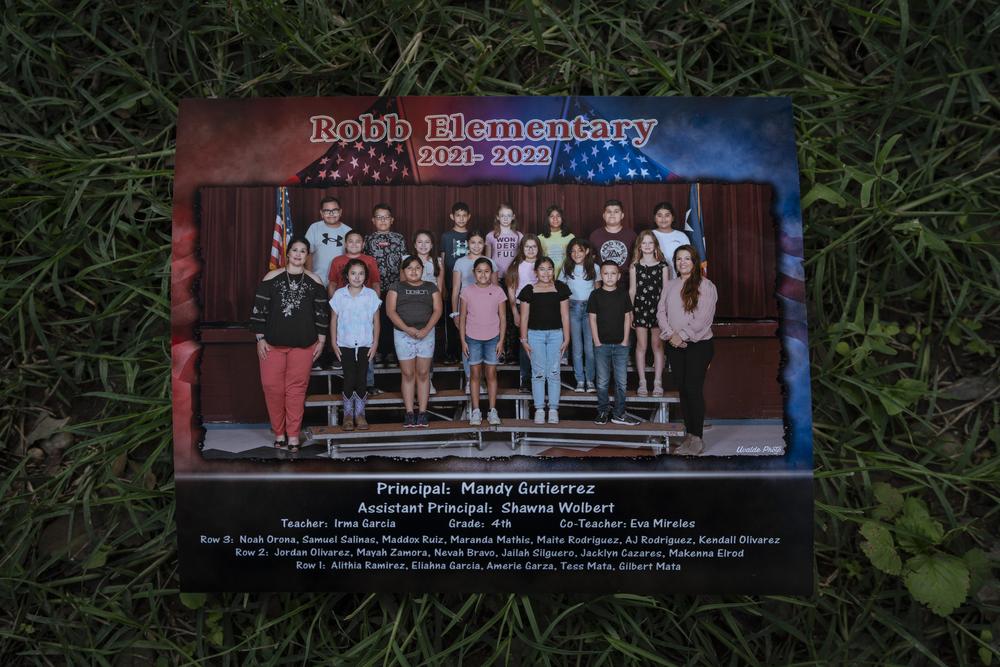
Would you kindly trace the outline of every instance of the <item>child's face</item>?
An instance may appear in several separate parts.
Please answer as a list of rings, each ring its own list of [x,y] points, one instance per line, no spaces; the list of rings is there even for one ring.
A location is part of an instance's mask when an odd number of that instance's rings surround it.
[[[433,240],[425,234],[419,234],[415,240],[414,245],[416,252],[422,255],[427,255],[430,253],[433,246]]]
[[[675,257],[675,266],[677,273],[683,276],[689,275],[693,269],[693,263],[691,253],[686,250],[681,250],[676,252]]]
[[[662,208],[656,211],[654,219],[658,229],[668,231],[672,229],[673,219],[672,213],[668,209]]]
[[[619,277],[619,267],[609,265],[601,267],[601,275],[602,283],[605,288],[613,289],[616,287]]]
[[[469,254],[476,255],[482,254],[485,246],[485,242],[483,238],[478,236],[473,236],[468,239]]]
[[[507,208],[502,208],[498,211],[497,218],[501,226],[507,227],[511,225],[515,218],[514,213],[511,209]]]
[[[553,265],[546,261],[541,264],[536,270],[536,273],[539,283],[547,284],[552,282],[554,270]]]
[[[372,217],[372,221],[375,229],[379,232],[386,232],[390,230],[393,223],[393,216],[388,210],[382,209],[377,209]]]
[[[657,243],[654,239],[647,235],[643,237],[642,241],[640,243],[640,249],[643,254],[654,254]]]
[[[492,275],[492,270],[489,264],[485,262],[475,267],[474,272],[476,283],[481,286],[486,286],[490,283]]]
[[[620,206],[614,205],[605,207],[603,214],[603,219],[606,225],[613,227],[621,224],[624,216]]]
[[[364,267],[355,265],[350,268],[348,275],[348,281],[349,285],[356,288],[364,285],[367,275],[367,273]]]
[[[422,263],[414,262],[409,262],[403,270],[405,281],[416,284],[422,282],[423,267]]]
[[[304,244],[296,242],[288,249],[288,256],[289,264],[296,266],[304,266],[308,254],[308,250]]]
[[[524,254],[526,259],[533,260],[537,257],[538,251],[538,247],[537,243],[533,240],[529,240],[524,243]]]
[[[363,237],[356,234],[350,234],[345,241],[346,253],[353,256],[361,254],[363,247]]]
[[[340,206],[335,202],[328,202],[323,204],[320,210],[323,222],[329,225],[335,225],[339,224],[342,213]]]
[[[471,218],[471,214],[468,211],[460,210],[450,214],[450,217],[456,227],[465,227]]]
[[[574,244],[571,248],[570,255],[575,264],[582,264],[589,253],[589,249],[584,248],[578,244]]]
[[[558,210],[553,210],[548,217],[548,221],[549,225],[552,230],[559,230],[563,224],[562,216]]]

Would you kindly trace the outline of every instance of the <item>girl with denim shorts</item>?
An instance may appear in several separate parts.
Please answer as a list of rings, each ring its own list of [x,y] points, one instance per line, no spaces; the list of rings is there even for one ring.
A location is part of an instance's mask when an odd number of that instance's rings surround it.
[[[401,265],[401,280],[390,287],[386,297],[386,313],[394,327],[394,345],[401,373],[401,390],[405,409],[404,428],[429,426],[427,410],[430,382],[430,370],[434,352],[435,335],[434,328],[443,311],[441,294],[435,283],[423,280],[424,264],[418,256],[410,256]],[[418,409],[414,411],[414,393],[416,393]]]
[[[472,409],[470,413],[470,425],[479,426],[482,421],[479,386],[481,368],[485,364],[488,399],[490,408],[487,417],[489,425],[494,426],[501,424],[496,408],[498,356],[503,349],[506,327],[506,296],[503,289],[493,283],[493,269],[489,258],[478,258],[473,266],[475,283],[460,294],[460,309],[459,328],[461,335],[463,355],[470,367],[470,385],[477,389],[470,394]]]

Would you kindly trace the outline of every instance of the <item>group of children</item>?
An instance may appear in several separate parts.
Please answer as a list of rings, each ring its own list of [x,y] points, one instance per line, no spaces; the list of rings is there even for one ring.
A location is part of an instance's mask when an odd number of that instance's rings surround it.
[[[371,211],[374,231],[365,236],[341,223],[341,203],[332,196],[321,200],[321,218],[306,233],[312,245],[307,267],[326,280],[331,311],[329,346],[344,371],[344,430],[367,428],[364,411],[368,394],[380,393],[374,386],[373,363],[399,363],[406,427],[428,427],[427,407],[438,323],[443,318],[445,361],[463,361],[471,399],[470,426],[482,425],[479,383],[485,381],[488,404],[485,420],[491,425],[501,424],[496,407],[498,363],[517,358],[520,365],[520,392],[532,394],[535,423],[559,423],[560,367],[570,348],[577,392],[597,392],[598,413],[594,423],[636,424],[640,421],[625,412],[625,389],[631,330],[636,332],[635,361],[639,376],[638,395],[647,396],[646,353],[653,348],[653,396],[663,396],[661,377],[664,369],[661,293],[665,284],[677,275],[673,256],[680,246],[693,252],[685,233],[673,229],[674,210],[668,202],[657,204],[654,210],[655,229],[637,234],[623,225],[622,202],[608,199],[603,210],[604,225],[585,239],[576,237],[564,227],[562,208],[552,204],[545,213],[545,229],[540,235],[520,233],[511,205],[499,205],[489,234],[470,229],[471,211],[465,203],[454,203],[451,212],[452,229],[442,233],[440,252],[430,231],[417,230],[408,246],[403,236],[393,230],[392,207],[380,202]],[[616,401],[611,412],[609,386],[613,375]]]

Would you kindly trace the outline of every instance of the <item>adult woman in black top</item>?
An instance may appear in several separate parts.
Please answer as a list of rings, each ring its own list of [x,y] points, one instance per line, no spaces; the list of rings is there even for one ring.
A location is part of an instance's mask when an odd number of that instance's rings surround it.
[[[290,451],[298,452],[305,397],[312,365],[324,348],[329,317],[325,290],[319,277],[304,267],[311,247],[305,238],[294,238],[288,246],[286,267],[273,270],[266,274],[257,289],[251,317],[251,326],[256,336],[261,376],[275,447],[281,449],[287,443]]]
[[[569,307],[570,289],[562,282],[555,279],[554,263],[549,257],[542,257],[535,262],[535,270],[537,281],[534,285],[527,285],[519,292],[520,310],[520,331],[522,348],[527,351],[531,359],[532,381],[532,395],[535,408],[535,423],[545,423],[544,400],[547,385],[549,406],[548,423],[558,423],[558,407],[561,386],[560,375],[561,359],[569,344]]]

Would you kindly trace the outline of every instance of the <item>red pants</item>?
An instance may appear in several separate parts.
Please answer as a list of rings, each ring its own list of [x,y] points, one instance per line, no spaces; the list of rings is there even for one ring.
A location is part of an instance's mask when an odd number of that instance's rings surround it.
[[[304,402],[310,377],[312,364],[313,346],[302,348],[271,346],[266,360],[259,360],[262,383],[272,431],[277,436],[299,437],[304,409]]]

